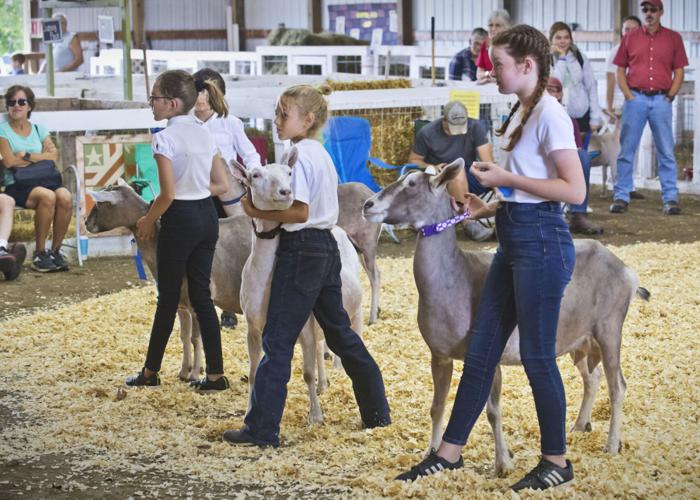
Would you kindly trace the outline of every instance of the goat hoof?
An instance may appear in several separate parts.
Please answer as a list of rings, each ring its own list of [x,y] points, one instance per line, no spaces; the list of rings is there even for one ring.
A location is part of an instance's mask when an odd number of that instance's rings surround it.
[[[240,380],[245,383],[248,383],[249,379],[247,375],[242,375],[244,376],[241,376]]]
[[[324,360],[326,360],[328,361],[333,359],[332,355],[330,353],[326,352],[325,354],[324,352]]]
[[[592,424],[589,422],[587,422],[584,427],[584,431],[587,432],[592,432]]]
[[[514,454],[509,448],[508,453],[511,459],[514,458]]]

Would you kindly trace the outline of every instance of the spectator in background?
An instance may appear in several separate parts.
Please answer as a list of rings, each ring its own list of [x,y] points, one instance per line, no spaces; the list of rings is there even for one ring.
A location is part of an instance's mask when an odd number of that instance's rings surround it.
[[[20,53],[16,53],[11,56],[11,61],[12,69],[10,75],[22,75],[26,74],[23,67],[26,61],[26,57]]]
[[[58,154],[46,128],[37,124],[32,124],[29,120],[35,105],[35,97],[33,91],[28,87],[16,85],[9,88],[4,96],[9,121],[0,124],[0,154],[5,171],[6,194],[13,198],[17,206],[35,210],[35,221],[36,249],[32,264],[34,270],[40,272],[67,271],[69,267],[60,249],[71,219],[72,211],[72,195],[65,187],[59,187],[54,190],[41,186],[31,187],[17,187],[13,174],[9,169],[26,167],[39,160],[57,160]],[[52,246],[50,250],[46,248],[46,241],[52,224],[53,228]]]
[[[589,219],[587,214],[590,191],[589,185],[591,161],[587,151],[583,149],[583,143],[577,119],[571,118],[574,130],[574,137],[583,169],[584,177],[586,185],[586,197],[582,203],[578,205],[569,204],[569,227],[571,232],[588,235],[599,235],[604,232],[602,228],[592,223]],[[560,80],[555,77],[549,77],[546,88],[547,92],[559,102],[562,103],[563,95],[563,86]]]
[[[436,120],[422,127],[416,136],[408,161],[424,169],[432,167],[438,172],[444,165],[462,157],[465,162],[465,175],[460,175],[448,185],[448,192],[459,201],[466,201],[461,198],[466,191],[479,196],[488,192],[491,188],[486,188],[468,171],[474,161],[493,161],[492,146],[488,141],[486,129],[482,122],[469,118],[466,107],[460,101],[450,101],[445,105],[443,117]],[[487,228],[474,221],[469,221],[464,227],[468,237],[475,241],[485,241],[493,235],[493,229]]]
[[[84,62],[82,49],[79,37],[76,33],[68,32],[67,18],[63,13],[58,13],[51,16],[55,19],[59,19],[61,24],[62,37],[62,41],[58,43],[52,44],[54,61],[54,65],[55,71],[62,72],[67,72],[76,71]]]
[[[499,33],[508,29],[512,26],[512,22],[511,17],[507,10],[503,9],[492,11],[488,21],[488,28],[489,38],[482,43],[481,50],[476,62],[477,70],[477,83],[482,84],[491,83],[495,82],[495,78],[492,77],[491,73],[493,66],[489,54],[489,40]]]
[[[569,116],[577,120],[581,133],[584,133],[597,130],[602,124],[602,112],[598,99],[597,86],[590,62],[579,50],[573,42],[571,29],[565,22],[555,22],[550,29],[549,36],[552,54],[552,76],[556,76],[563,84],[564,93],[562,102],[566,108]]]
[[[622,113],[621,148],[617,163],[617,176],[615,181],[614,200],[609,209],[611,213],[623,213],[627,211],[633,186],[632,165],[634,153],[639,144],[645,124],[649,122],[657,149],[658,173],[662,191],[663,211],[665,215],[678,215],[682,212],[678,203],[677,166],[674,154],[674,140],[672,126],[672,103],[680,89],[684,78],[684,68],[688,62],[682,38],[679,33],[660,26],[660,19],[664,12],[662,0],[643,0],[640,4],[644,19],[643,26],[627,34],[622,40],[613,62],[617,67],[617,78],[625,100]]]
[[[621,44],[617,44],[610,53],[606,61],[607,73],[607,90],[606,94],[607,100],[607,108],[603,111],[609,118],[612,123],[616,123],[618,116],[618,111],[621,110],[625,98],[617,85],[616,77],[617,67],[613,62],[615,56]],[[621,30],[621,39],[633,30],[641,27],[642,23],[638,16],[630,15],[623,19]]]
[[[621,44],[617,44],[610,53],[606,61],[607,71],[607,87],[606,92],[607,108],[602,111],[608,116],[611,123],[615,124],[620,115],[624,101],[624,97],[617,84],[616,73],[618,67],[614,65],[613,60]],[[641,27],[642,23],[638,16],[630,15],[623,19],[621,31],[622,39],[628,33],[635,29]],[[630,199],[645,199],[644,195],[633,189],[630,193]]]
[[[452,59],[449,66],[449,80],[461,80],[476,81],[477,78],[476,71],[477,73],[476,60],[480,53],[482,45],[488,37],[488,32],[482,28],[475,28],[471,34],[469,42],[469,47],[462,50],[455,55]]]

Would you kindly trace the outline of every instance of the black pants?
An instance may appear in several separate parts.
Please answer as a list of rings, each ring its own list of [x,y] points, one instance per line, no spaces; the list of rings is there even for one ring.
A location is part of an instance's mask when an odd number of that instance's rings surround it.
[[[180,299],[183,276],[187,276],[189,297],[199,322],[206,359],[208,373],[223,373],[223,366],[220,329],[209,288],[212,264],[219,229],[217,214],[211,198],[193,201],[175,200],[161,218],[161,229],[158,237],[157,260],[158,302],[151,333],[145,367],[152,371],[159,371],[166,346],[172,330]]]

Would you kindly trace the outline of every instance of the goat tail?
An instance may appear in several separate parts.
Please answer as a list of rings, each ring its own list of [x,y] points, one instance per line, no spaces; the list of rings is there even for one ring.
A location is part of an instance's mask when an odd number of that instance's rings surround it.
[[[636,291],[636,295],[642,299],[643,300],[648,302],[650,300],[651,294],[646,288],[639,286],[641,287],[637,287]]]

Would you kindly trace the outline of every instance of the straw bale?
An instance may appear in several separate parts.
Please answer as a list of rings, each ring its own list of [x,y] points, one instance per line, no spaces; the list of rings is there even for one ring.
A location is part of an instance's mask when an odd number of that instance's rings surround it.
[[[5,388],[22,387],[4,398],[28,417],[0,429],[0,455],[5,461],[61,452],[77,457],[76,469],[99,467],[124,473],[159,472],[165,481],[170,473],[187,471],[192,481],[263,487],[266,495],[304,496],[383,497],[448,498],[509,496],[506,488],[537,462],[538,428],[530,389],[521,367],[505,367],[502,400],[505,433],[515,456],[516,471],[507,479],[496,478],[493,472],[493,440],[486,418],[481,416],[463,453],[467,467],[410,484],[395,483],[392,478],[418,461],[428,442],[430,425],[429,408],[432,395],[429,354],[416,326],[416,292],[409,258],[381,258],[384,280],[381,321],[365,329],[364,336],[384,375],[394,423],[386,428],[362,431],[349,380],[339,371],[331,371],[331,386],[321,398],[326,424],[310,427],[306,423],[308,400],[297,351],[282,428],[283,446],[277,451],[230,447],[220,441],[223,430],[241,425],[247,402],[247,385],[239,380],[248,368],[243,323],[235,332],[224,330],[224,360],[233,387],[225,394],[198,396],[177,380],[181,348],[175,331],[166,352],[162,373],[163,387],[147,390],[128,389],[126,398],[118,395],[125,376],[141,368],[155,304],[155,294],[152,288],[132,289],[59,309],[15,318],[1,323],[0,378]],[[637,272],[652,295],[652,302],[633,301],[624,329],[621,363],[628,385],[622,434],[623,452],[614,456],[603,453],[609,417],[605,380],[594,405],[592,433],[569,434],[569,458],[573,461],[577,478],[573,488],[547,495],[554,497],[604,498],[613,496],[700,498],[700,434],[698,426],[700,336],[696,333],[700,318],[700,243],[682,244],[644,243],[612,250]],[[573,423],[581,399],[582,383],[568,356],[559,361],[567,393],[569,428]],[[458,377],[454,377],[450,399],[454,397]]]

